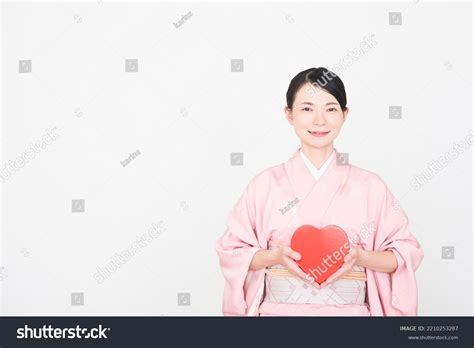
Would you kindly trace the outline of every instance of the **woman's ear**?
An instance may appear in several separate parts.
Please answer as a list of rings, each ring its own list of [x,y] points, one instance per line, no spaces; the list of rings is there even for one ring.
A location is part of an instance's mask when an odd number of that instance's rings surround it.
[[[293,118],[292,111],[289,107],[285,106],[284,109],[285,114],[288,121],[290,125],[293,125]]]
[[[349,108],[347,106],[345,111],[343,111],[343,119],[345,122],[346,118],[346,117],[349,112]]]

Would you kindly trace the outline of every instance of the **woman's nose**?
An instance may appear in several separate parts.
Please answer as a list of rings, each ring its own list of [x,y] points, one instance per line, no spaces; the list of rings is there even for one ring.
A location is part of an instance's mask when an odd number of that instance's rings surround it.
[[[313,124],[318,125],[324,125],[325,123],[325,118],[323,112],[322,112],[318,110],[315,113],[314,119],[313,120]]]

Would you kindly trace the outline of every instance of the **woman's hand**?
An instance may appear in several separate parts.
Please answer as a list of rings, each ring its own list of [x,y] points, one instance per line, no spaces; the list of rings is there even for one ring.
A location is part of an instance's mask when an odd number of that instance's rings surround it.
[[[321,288],[326,286],[343,277],[346,273],[350,272],[355,265],[358,265],[362,257],[364,250],[359,247],[352,247],[351,251],[344,257],[344,264],[334,273],[329,277],[322,283],[320,285]]]
[[[272,249],[271,252],[273,252],[275,257],[276,263],[281,265],[285,268],[292,274],[303,279],[304,281],[313,285],[318,288],[321,287],[313,280],[300,268],[296,262],[301,259],[301,254],[295,251],[288,246],[282,245],[275,249]]]
[[[350,252],[344,257],[344,263],[340,269],[333,274],[324,282],[320,286],[321,288],[330,284],[344,276],[346,273],[351,271],[354,266],[360,266],[378,272],[393,273],[398,267],[398,263],[394,252],[390,250],[382,251],[368,251],[357,246],[353,246]]]

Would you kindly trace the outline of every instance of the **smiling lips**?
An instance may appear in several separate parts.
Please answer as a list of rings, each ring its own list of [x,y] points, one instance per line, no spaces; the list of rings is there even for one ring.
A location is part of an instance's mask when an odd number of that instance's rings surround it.
[[[316,137],[323,137],[329,133],[330,131],[325,132],[321,132],[315,131],[313,132],[308,130],[308,132],[312,135]]]

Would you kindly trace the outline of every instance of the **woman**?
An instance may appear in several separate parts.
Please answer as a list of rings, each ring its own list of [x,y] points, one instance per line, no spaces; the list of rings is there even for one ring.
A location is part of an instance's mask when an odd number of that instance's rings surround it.
[[[348,114],[344,85],[338,76],[323,67],[302,71],[292,79],[287,92],[286,118],[301,141],[301,146],[287,162],[266,169],[252,179],[229,215],[226,232],[215,244],[226,283],[224,292],[223,315],[342,316],[374,316],[417,315],[417,289],[415,273],[423,258],[423,252],[418,242],[409,230],[407,217],[383,181],[376,174],[349,164],[345,155],[337,152],[333,145]],[[303,225],[311,225],[319,229],[331,225],[342,227],[351,243],[350,252],[345,256],[343,265],[321,284],[299,267],[297,262],[302,256],[289,246],[294,230]]]

